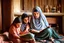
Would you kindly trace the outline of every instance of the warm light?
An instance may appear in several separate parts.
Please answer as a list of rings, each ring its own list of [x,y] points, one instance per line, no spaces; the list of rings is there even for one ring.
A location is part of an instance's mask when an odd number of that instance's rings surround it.
[[[20,13],[20,0],[14,0],[14,13]]]

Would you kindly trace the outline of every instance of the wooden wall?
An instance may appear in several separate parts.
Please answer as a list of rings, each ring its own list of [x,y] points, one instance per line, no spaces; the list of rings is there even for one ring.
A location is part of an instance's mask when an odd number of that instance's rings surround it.
[[[0,1],[0,31],[2,28],[2,19],[1,8],[1,0]]]
[[[62,0],[62,11],[64,14],[64,0]]]
[[[14,1],[10,0],[2,0],[2,24],[3,22],[2,26],[3,24],[2,28],[3,32],[6,31],[8,31],[10,25],[13,19],[13,15],[12,11],[13,13],[12,6],[12,2]]]
[[[62,11],[64,14],[64,0],[62,0]],[[63,35],[64,33],[64,17],[63,15],[63,19],[62,23],[63,25],[62,24],[63,28]]]
[[[20,0],[13,0],[14,9],[14,13],[20,13]]]
[[[61,2],[61,0],[60,1],[60,3],[59,0],[21,0],[20,2],[21,10],[28,11],[32,11],[32,9],[36,6],[40,6],[44,12],[44,8],[47,4],[50,8],[50,6],[54,7],[53,6],[57,7],[59,3],[60,4]]]

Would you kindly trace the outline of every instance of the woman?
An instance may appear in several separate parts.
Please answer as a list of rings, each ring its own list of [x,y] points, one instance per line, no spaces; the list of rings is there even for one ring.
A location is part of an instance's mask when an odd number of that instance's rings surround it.
[[[48,39],[52,41],[54,41],[54,37],[55,39],[59,39],[61,37],[59,36],[58,35],[49,25],[47,20],[45,16],[42,12],[40,8],[40,7],[36,6],[38,7],[35,7],[33,10],[33,11],[32,15],[33,13],[32,17],[30,25],[31,23],[31,32],[35,34],[35,39],[39,41],[43,39],[43,40],[47,39],[46,40]]]
[[[20,31],[21,23],[21,19],[18,17],[16,17],[13,22],[11,26],[10,25],[9,33],[9,37],[12,42],[13,40],[13,43],[20,43],[20,38],[19,34],[20,36]]]
[[[22,37],[25,41],[25,39],[30,40],[30,43],[35,43],[34,35],[33,34],[29,32],[30,28],[29,19],[28,15],[25,13],[23,13],[21,17],[22,21],[21,30],[21,39]]]

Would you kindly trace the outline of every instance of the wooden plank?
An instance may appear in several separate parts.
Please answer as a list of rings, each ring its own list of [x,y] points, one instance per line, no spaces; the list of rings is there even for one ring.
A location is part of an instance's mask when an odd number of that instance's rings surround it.
[[[32,0],[32,9],[33,9],[35,5],[34,0]]]
[[[20,0],[20,9],[23,10],[24,10],[24,0]]]
[[[22,5],[23,7],[23,0],[20,0],[20,7],[21,11],[23,9]]]
[[[27,11],[27,0],[24,0],[24,11]]]
[[[41,9],[41,0],[38,0],[38,4]]]
[[[64,0],[61,1],[62,7],[62,9],[61,9],[64,14]],[[63,19],[63,23],[62,21],[63,25],[62,23],[63,28],[62,26],[63,30],[63,36],[64,34],[64,15],[62,19]]]
[[[11,13],[15,10],[12,10],[11,6],[12,8],[12,0],[2,0],[3,4],[2,2],[2,7],[3,11],[2,9],[3,15],[2,21],[4,21],[2,23],[4,24],[2,26],[3,32],[6,31],[8,31],[9,27],[11,24],[11,18],[12,20],[11,16],[15,15]]]
[[[43,13],[44,11],[44,7],[45,5],[44,1],[46,0],[41,0],[41,6]]]
[[[39,6],[39,3],[37,3],[41,0],[36,0],[36,6]]]
[[[38,5],[40,8],[40,0],[38,0]]]
[[[64,0],[62,0],[61,2],[62,6],[61,4],[62,8],[63,9],[61,9],[64,14]]]
[[[0,30],[2,30],[2,19],[1,8],[1,0],[0,1]]]
[[[29,7],[29,12],[32,11],[32,0],[29,0],[29,5],[28,3]]]
[[[49,3],[47,1],[49,0],[44,0],[44,4],[47,5]]]
[[[29,6],[30,2],[29,1],[31,0],[27,0],[27,10],[28,12],[30,7]]]
[[[57,0],[54,0],[54,6],[57,6]]]
[[[53,4],[54,0],[48,0],[48,4],[49,6],[53,6]]]
[[[47,17],[47,22],[48,20],[49,24],[56,24],[57,23],[57,19],[54,17],[55,18],[50,17]]]

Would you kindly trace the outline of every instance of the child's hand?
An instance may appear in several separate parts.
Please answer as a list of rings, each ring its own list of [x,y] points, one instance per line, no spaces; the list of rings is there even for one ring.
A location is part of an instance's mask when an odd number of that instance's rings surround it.
[[[29,27],[30,29],[29,25],[26,25],[26,28],[24,32],[27,32],[25,33],[29,32]]]
[[[30,30],[28,29],[30,28],[28,24],[26,27],[26,30]]]

